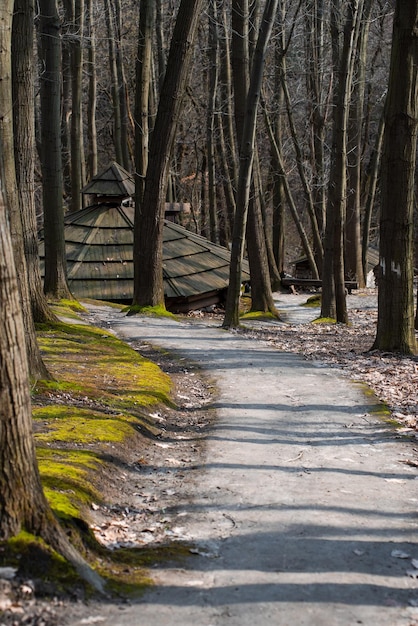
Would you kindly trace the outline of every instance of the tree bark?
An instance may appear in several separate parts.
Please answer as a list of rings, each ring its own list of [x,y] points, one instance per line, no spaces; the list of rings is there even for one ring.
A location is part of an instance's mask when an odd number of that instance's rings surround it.
[[[15,0],[14,5],[12,31],[12,71],[14,150],[18,204],[22,225],[23,244],[27,268],[29,295],[34,323],[40,323],[58,320],[49,307],[43,291],[43,287],[40,269],[35,204],[34,175],[35,144],[34,109],[34,57],[33,52],[34,30],[34,16],[35,4],[34,0]]]
[[[111,0],[104,0],[106,22],[108,42],[109,65],[110,71],[111,88],[113,112],[113,140],[115,151],[116,161],[125,167],[123,164],[124,159],[122,145],[122,127],[120,103],[118,88],[118,80],[116,56],[115,37],[115,27],[112,10]]]
[[[181,0],[170,48],[165,77],[161,92],[157,115],[150,143],[149,160],[145,184],[143,203],[135,208],[134,245],[134,295],[133,304],[140,306],[164,306],[164,297],[162,263],[162,244],[163,222],[169,169],[177,125],[182,106],[182,102],[192,57],[194,40],[204,0]]]
[[[1,183],[3,179],[2,167],[0,173],[0,308],[4,313],[0,318],[0,403],[2,415],[0,433],[0,538],[5,541],[17,534],[23,529],[30,533],[39,536],[75,566],[80,575],[99,591],[104,592],[103,581],[90,567],[68,541],[67,537],[59,525],[44,495],[38,469],[33,438],[28,365],[25,350],[25,332],[22,319],[16,270],[14,264],[10,235],[8,231],[6,211],[2,196]]]
[[[95,19],[92,0],[87,0],[87,33],[89,44],[87,49],[88,63],[88,93],[87,116],[87,132],[88,144],[87,155],[88,179],[92,178],[97,174],[98,168],[97,128],[96,121],[97,95],[97,81],[96,58],[96,32]]]
[[[324,251],[324,261],[322,277],[322,290],[321,317],[335,319],[341,323],[348,323],[348,318],[346,302],[344,267],[344,228],[346,212],[347,180],[346,168],[347,164],[347,128],[350,97],[353,73],[353,59],[359,28],[359,15],[361,8],[358,0],[350,0],[345,21],[343,43],[341,54],[338,48],[338,19],[336,6],[332,8],[333,27],[334,65],[338,73],[338,79],[334,99],[333,134],[332,157],[328,197]]]
[[[25,243],[23,233],[23,227],[19,203],[20,197],[17,191],[13,130],[12,70],[11,59],[11,40],[13,8],[13,0],[5,0],[0,7],[0,150],[2,182],[3,191],[7,205],[10,228],[14,242],[14,261],[20,276],[19,284],[21,300],[21,308],[27,336],[26,347],[31,373],[35,379],[47,378],[48,374],[42,360],[36,337],[31,304],[25,254]]]
[[[363,274],[366,279],[367,275],[367,263],[372,213],[373,207],[375,201],[378,179],[380,171],[380,166],[384,132],[384,115],[382,115],[379,124],[376,141],[376,145],[373,151],[370,161],[370,167],[365,187],[366,191],[366,196],[364,212],[362,239],[362,264]]]
[[[112,0],[113,11],[115,26],[115,54],[117,78],[117,87],[119,100],[121,131],[122,166],[129,171],[131,168],[131,158],[129,124],[131,118],[125,73],[125,67],[122,50],[122,12],[120,0]]]
[[[149,112],[150,92],[152,77],[152,38],[155,25],[155,0],[141,0],[140,6],[139,23],[138,48],[136,68],[135,126],[135,205],[142,206],[148,162],[149,138],[150,134],[149,123]]]
[[[66,274],[66,259],[64,229],[63,187],[63,177],[61,143],[61,88],[61,28],[55,0],[39,0],[41,14],[39,28],[39,34],[40,44],[39,55],[43,65],[43,72],[40,79],[41,105],[41,138],[42,152],[41,159],[43,202],[44,220],[45,266],[44,290],[48,297],[56,299],[66,298],[73,299],[68,286]]]
[[[315,212],[319,231],[322,239],[325,231],[326,213],[326,177],[325,154],[326,122],[328,110],[328,103],[324,91],[326,64],[324,56],[325,38],[324,0],[307,0],[305,15],[305,22],[307,67],[306,78],[307,86],[309,125],[310,131],[309,146],[311,158],[312,176],[312,192]],[[323,258],[322,245],[321,244],[321,254],[317,255],[316,250],[314,255],[321,273],[323,264],[319,261]]]
[[[236,212],[233,235],[230,267],[229,284],[223,328],[229,328],[239,326],[239,304],[240,296],[242,263],[250,194],[252,169],[254,156],[256,121],[266,52],[271,33],[278,4],[278,0],[267,0],[262,19],[252,66],[248,94],[246,98],[246,112],[241,140],[240,161],[240,168],[237,195]],[[271,297],[265,310],[276,311]]]
[[[74,0],[73,7],[73,19],[71,25],[71,32],[72,36],[71,47],[71,94],[72,100],[71,123],[71,129],[70,133],[71,141],[71,211],[74,212],[82,209],[82,203],[81,190],[84,184],[83,173],[85,169],[84,164],[83,130],[82,119],[82,76],[83,64],[82,45],[84,26],[84,0]]]
[[[417,350],[414,329],[413,256],[413,214],[418,123],[418,5],[416,0],[397,0],[395,11],[389,81],[385,113],[385,134],[382,160],[381,187],[380,250],[380,266],[377,333],[373,349],[410,354]]]
[[[219,74],[219,52],[217,16],[217,0],[209,0],[208,15],[209,19],[208,34],[209,39],[208,46],[208,64],[209,62],[207,121],[207,157],[208,179],[209,219],[210,240],[215,243],[219,244],[219,237],[217,211],[215,143],[215,134],[216,98],[218,86]]]
[[[370,26],[370,13],[372,5],[372,0],[366,0],[364,3],[357,45],[352,98],[349,117],[347,157],[348,169],[348,189],[345,234],[345,275],[348,280],[356,280],[360,288],[365,287],[365,275],[363,271],[360,220],[361,211],[362,163],[364,145],[363,138],[364,107],[366,80],[367,48]]]

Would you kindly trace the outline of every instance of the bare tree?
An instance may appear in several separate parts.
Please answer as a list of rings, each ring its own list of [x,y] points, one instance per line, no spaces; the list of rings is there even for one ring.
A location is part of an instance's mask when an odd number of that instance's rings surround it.
[[[18,203],[18,213],[21,217],[23,244],[27,269],[29,295],[34,322],[42,322],[56,320],[43,292],[43,285],[40,271],[35,204],[34,179],[35,146],[34,111],[34,56],[33,52],[34,30],[34,0],[15,0],[14,5],[12,29],[12,77],[14,154],[16,177],[16,184]]]
[[[71,58],[71,128],[70,133],[71,143],[71,211],[76,211],[82,208],[81,191],[85,181],[84,147],[83,136],[82,111],[82,89],[83,67],[83,49],[82,45],[84,30],[84,0],[73,0],[72,5],[72,15],[70,36],[71,36],[70,54]]]
[[[152,42],[155,23],[155,0],[141,0],[140,5],[137,61],[136,66],[135,124],[135,202],[139,207],[143,201],[145,181],[148,163],[149,137],[150,133],[149,124],[150,113],[149,108],[152,77]]]
[[[382,188],[380,228],[380,265],[377,333],[373,348],[387,351],[411,354],[417,350],[414,329],[413,256],[413,218],[418,120],[418,40],[416,34],[418,30],[418,5],[416,0],[397,0],[394,21],[389,83],[385,112],[385,133],[382,160],[381,184]]]
[[[97,81],[96,58],[96,30],[94,13],[93,8],[93,0],[87,0],[86,9],[86,26],[88,41],[87,51],[88,73],[88,94],[87,117],[87,135],[88,139],[87,154],[88,176],[90,179],[97,173],[98,165],[97,131],[96,118],[97,96]]]
[[[229,328],[239,326],[239,306],[241,283],[242,263],[244,248],[245,235],[250,195],[255,142],[256,123],[266,51],[272,30],[278,4],[278,0],[267,0],[262,18],[252,65],[248,92],[246,96],[246,114],[243,120],[243,128],[240,155],[240,166],[237,195],[236,211],[233,234],[228,293],[223,328]],[[273,302],[271,311],[275,311]]]
[[[333,3],[331,10],[334,66],[338,77],[334,98],[332,156],[327,208],[324,250],[324,261],[322,277],[322,294],[321,317],[333,318],[342,323],[348,323],[345,288],[344,261],[344,246],[343,242],[346,207],[347,185],[347,127],[356,45],[360,24],[362,0],[350,0],[349,3]],[[339,24],[344,4],[347,12],[343,30],[343,42],[340,50],[340,41]]]
[[[207,119],[207,153],[208,187],[209,215],[210,237],[211,241],[219,244],[219,234],[217,213],[215,146],[215,135],[216,97],[219,79],[219,47],[218,24],[218,5],[217,0],[209,0],[208,7],[208,20],[209,18],[208,33],[209,38],[208,47],[208,59],[209,63]]]
[[[39,0],[40,15],[39,22],[39,54],[42,70],[40,78],[41,106],[41,144],[42,148],[41,159],[44,221],[45,265],[44,292],[52,298],[72,298],[67,282],[66,269],[65,238],[64,240],[63,176],[61,142],[61,26],[56,4],[56,0]]]
[[[149,163],[146,176],[143,203],[136,207],[134,233],[134,295],[133,304],[139,306],[164,306],[164,298],[162,264],[162,231],[169,170],[177,125],[182,106],[182,101],[191,64],[194,40],[204,0],[182,0],[178,11],[156,118],[149,149]]]
[[[20,196],[17,191],[13,127],[12,73],[11,64],[11,41],[13,6],[13,0],[8,0],[2,3],[0,11],[0,136],[2,187],[7,206],[11,232],[14,240],[14,262],[18,269],[20,280],[19,284],[21,300],[21,308],[27,335],[26,345],[31,372],[34,378],[44,378],[49,376],[43,363],[36,338],[28,281],[27,268],[25,253],[25,243],[19,202]]]

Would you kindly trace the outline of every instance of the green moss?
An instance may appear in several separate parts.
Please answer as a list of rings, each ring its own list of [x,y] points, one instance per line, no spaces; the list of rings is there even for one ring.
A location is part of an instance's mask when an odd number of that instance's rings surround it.
[[[74,567],[50,547],[41,539],[23,531],[9,540],[0,543],[0,565],[7,565],[16,567],[18,576],[23,578],[35,580],[37,595],[54,595],[69,589],[75,592],[75,587],[87,589],[87,585],[80,579]]]
[[[92,484],[91,479],[93,456],[86,456],[82,459],[78,458],[76,462],[69,457],[65,458],[65,451],[61,451],[60,458],[54,458],[50,450],[37,446],[37,453],[38,465],[45,494],[55,514],[64,521],[72,523],[73,519],[82,519],[83,513],[93,502],[101,502],[102,499],[98,491]],[[99,462],[96,458],[95,469],[99,466]]]
[[[61,300],[48,303],[57,317],[61,318],[62,317],[68,318],[79,319],[79,313],[86,313],[87,309],[79,302],[75,300],[61,299]]]
[[[332,318],[327,318],[321,317],[323,318],[318,318],[312,321],[311,323],[316,324],[322,324],[327,325],[332,324],[336,324],[336,319]]]
[[[279,314],[274,314],[270,312],[255,311],[251,311],[241,314],[240,317],[243,320],[277,320],[279,316]]]
[[[404,424],[392,417],[392,413],[388,405],[377,397],[376,393],[368,385],[362,381],[357,381],[356,379],[355,384],[360,387],[364,395],[371,400],[372,404],[367,407],[367,411],[370,415],[374,415],[383,420],[386,424],[395,428],[403,428]]]
[[[92,502],[101,503],[100,481],[102,474],[112,469],[109,450],[125,443],[134,445],[140,431],[148,436],[156,435],[161,431],[144,408],[160,403],[170,404],[171,380],[158,366],[142,357],[129,346],[112,335],[100,329],[78,324],[57,323],[39,326],[38,337],[44,359],[55,380],[37,382],[33,389],[33,418],[38,462],[44,490],[53,510],[65,527],[76,545],[106,580],[111,591],[122,595],[137,596],[151,583],[145,569],[157,561],[183,557],[189,550],[183,546],[169,547],[156,551],[138,549],[131,551],[109,551],[97,542],[87,523]],[[72,584],[64,575],[62,584]],[[61,583],[57,572],[57,585]]]
[[[132,427],[125,416],[117,417],[106,416],[101,413],[75,407],[55,407],[34,408],[33,415],[35,420],[43,422],[46,428],[46,432],[38,432],[34,435],[36,441],[43,444],[58,441],[88,445],[97,442],[120,442],[131,435]]]
[[[67,392],[82,393],[85,387],[82,384],[74,382],[68,382],[52,380],[39,380],[34,383],[33,392],[38,393],[52,392],[63,393]]]
[[[159,563],[174,562],[183,562],[186,558],[190,558],[190,552],[191,546],[181,543],[172,542],[168,545],[150,548],[124,548],[113,551],[107,555],[107,560],[106,567],[102,569],[101,574],[107,581],[107,588],[112,592],[132,599],[140,596],[144,590],[153,584],[147,573],[148,568]],[[110,570],[111,576],[108,575]]]
[[[308,298],[306,302],[302,304],[302,306],[315,308],[321,305],[321,296],[320,294],[316,294]]]
[[[146,315],[154,317],[167,317],[173,319],[177,319],[175,315],[168,311],[163,305],[153,306],[147,306],[131,305],[121,310],[129,316],[140,314],[141,315]]]
[[[70,391],[79,395],[97,399],[115,408],[142,407],[162,402],[170,403],[171,382],[169,377],[155,364],[145,359],[124,342],[100,329],[87,326],[60,323],[56,324],[42,325],[38,330],[38,339],[45,362],[55,381],[38,381],[34,391],[40,394],[50,391]]]

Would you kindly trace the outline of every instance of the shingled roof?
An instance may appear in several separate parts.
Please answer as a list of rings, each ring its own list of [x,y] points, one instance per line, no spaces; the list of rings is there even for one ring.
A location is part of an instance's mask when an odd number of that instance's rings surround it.
[[[75,297],[124,302],[130,302],[133,297],[133,232],[134,208],[114,203],[95,204],[65,217],[65,233],[68,279],[70,288]],[[219,301],[223,291],[228,287],[230,251],[174,223],[165,220],[163,231],[163,275],[166,307],[174,311],[185,311],[201,307]],[[248,264],[244,263],[243,281],[250,281]],[[40,244],[41,265],[43,270],[44,245],[41,239]]]
[[[82,193],[86,195],[94,195],[98,197],[117,198],[123,199],[134,196],[135,190],[135,184],[132,175],[116,162],[112,162],[110,166],[93,177],[91,181],[82,189]]]

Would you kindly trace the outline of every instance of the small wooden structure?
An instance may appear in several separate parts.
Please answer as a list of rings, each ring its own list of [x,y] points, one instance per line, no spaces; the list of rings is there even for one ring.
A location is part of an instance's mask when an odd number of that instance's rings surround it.
[[[92,178],[92,179],[82,190],[82,195],[93,195],[96,203],[122,202],[133,197],[135,192],[135,183],[133,177],[123,168],[114,161],[104,170]]]
[[[105,171],[103,187],[100,183],[100,174],[83,191],[90,194],[94,191],[100,202],[65,216],[65,231],[67,270],[69,286],[75,297],[127,303],[132,302],[134,273],[133,260],[133,234],[134,210],[129,194],[131,177],[116,163]],[[166,307],[173,312],[183,312],[208,306],[223,301],[229,280],[230,251],[225,248],[215,244],[175,223],[165,220],[163,231],[163,276]],[[242,282],[250,280],[248,264],[244,261]],[[41,267],[43,272],[44,245],[41,237],[40,245]]]
[[[282,278],[282,286],[316,287],[321,287],[322,281],[313,279],[312,272],[307,257],[303,257],[294,261],[294,277],[287,277]],[[370,245],[367,251],[367,273],[365,277],[367,287],[373,288],[375,285],[374,269],[379,262],[379,251]],[[345,283],[348,291],[359,288],[356,280],[346,280]]]

